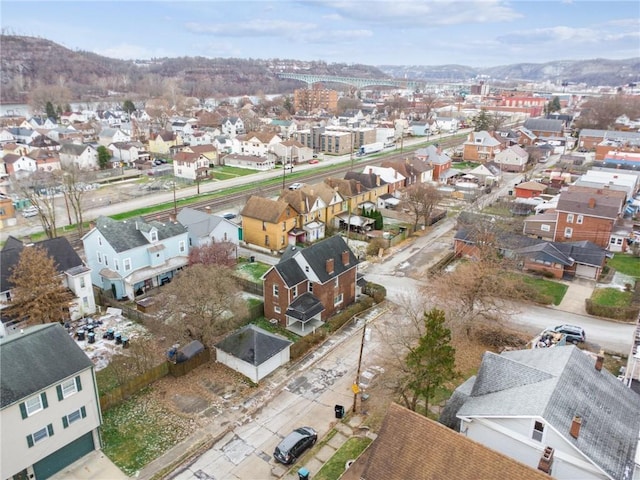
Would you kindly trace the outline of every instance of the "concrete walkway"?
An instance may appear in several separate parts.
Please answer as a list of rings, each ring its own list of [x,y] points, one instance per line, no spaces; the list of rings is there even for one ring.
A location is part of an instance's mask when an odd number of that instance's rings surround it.
[[[596,286],[596,281],[580,278],[575,278],[570,281],[562,281],[562,283],[568,286],[568,288],[560,304],[551,308],[580,315],[588,315],[585,305],[585,300],[590,298]]]

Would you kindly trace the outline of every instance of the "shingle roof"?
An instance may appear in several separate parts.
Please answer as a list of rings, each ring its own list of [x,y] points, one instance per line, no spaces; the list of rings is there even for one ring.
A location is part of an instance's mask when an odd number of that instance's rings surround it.
[[[566,346],[549,349],[535,349],[504,352],[500,355],[489,352],[485,353],[470,396],[458,412],[458,416],[489,417],[529,416],[542,418],[560,435],[613,478],[620,479],[629,479],[632,475],[638,435],[640,431],[640,396],[626,387],[613,375],[604,369],[598,371],[591,356],[574,346]],[[574,415],[579,415],[583,420],[577,440],[568,434]]]
[[[551,132],[561,132],[564,127],[564,123],[562,120],[558,120],[538,118],[530,118],[524,121],[524,127],[532,131]]]
[[[207,236],[214,230],[217,225],[224,221],[223,217],[213,215],[190,208],[184,207],[177,215],[176,219],[187,228],[190,234],[194,237],[199,238]]]
[[[117,221],[105,216],[101,216],[96,221],[96,227],[106,240],[116,252],[123,252],[138,247],[146,245],[150,243],[141,232],[156,228],[158,232],[158,240],[161,241],[187,232],[186,227],[177,222],[171,222],[163,223],[155,221],[147,222],[141,217],[135,217],[127,220]]]
[[[484,446],[424,416],[396,404],[391,404],[376,438],[372,444],[342,476],[342,480],[395,480],[418,479],[422,480],[467,479],[497,480],[510,479],[550,479],[548,475],[529,467]]]
[[[276,223],[281,217],[286,212],[287,208],[293,208],[291,205],[284,201],[270,199],[257,196],[251,196],[243,208],[241,215],[244,217],[260,220],[270,223]]]
[[[297,319],[304,322],[310,319],[325,309],[325,308],[321,302],[316,296],[309,292],[305,292],[294,299],[294,301],[287,307],[286,315]]]
[[[292,344],[290,341],[270,333],[253,325],[247,325],[238,331],[228,336],[223,340],[214,346],[219,349],[255,366],[260,365]]]
[[[77,253],[73,248],[66,237],[57,237],[35,243],[34,246],[43,248],[47,255],[54,260],[57,271],[61,274],[73,268],[85,265]],[[0,252],[0,292],[11,290],[11,285],[9,281],[14,266],[18,263],[20,254],[25,247],[24,243],[10,235],[7,241]]]
[[[622,209],[623,201],[617,193],[608,192],[600,194],[597,190],[593,189],[592,191],[586,191],[570,190],[561,192],[556,210],[558,211],[613,219],[617,218]],[[589,206],[592,199],[596,202],[594,206]]]
[[[25,328],[23,333],[10,335],[0,340],[0,363],[2,367],[2,374],[0,378],[0,408],[4,408],[93,366],[92,362],[83,351],[69,335],[63,326],[57,323],[53,323]]]

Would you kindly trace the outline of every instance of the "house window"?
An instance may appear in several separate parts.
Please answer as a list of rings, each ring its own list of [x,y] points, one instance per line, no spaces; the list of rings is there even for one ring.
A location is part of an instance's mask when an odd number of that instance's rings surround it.
[[[278,314],[282,313],[281,312],[281,309],[278,305],[274,306],[274,312]]]
[[[84,406],[79,409],[63,417],[62,418],[63,427],[66,428],[73,423],[83,418],[86,418],[86,409]]]
[[[550,225],[546,224],[542,224],[540,228],[541,231],[545,232],[549,232],[550,230]]]
[[[89,308],[89,304],[88,297],[83,297],[82,300],[83,308],[87,309]]]
[[[98,237],[98,243],[101,247],[102,245],[102,239],[99,235]]]
[[[97,259],[98,263],[102,264],[102,256],[101,252],[97,252]]]
[[[578,215],[576,219],[576,223],[578,224],[582,224],[583,222],[583,215]]]
[[[567,220],[566,218],[567,223],[573,223],[574,219],[574,215],[572,214],[567,214]]]
[[[76,382],[77,380],[79,383],[79,377],[76,381],[76,377],[71,379],[67,380],[60,385],[58,391],[59,395],[59,399],[66,398],[76,393],[78,389]]]
[[[532,435],[532,439],[537,440],[535,441],[541,442],[543,437],[544,429],[544,425],[543,423],[539,421],[535,421],[534,424]]]
[[[334,288],[339,288],[339,277],[336,277],[334,280]]]
[[[31,435],[28,435],[27,438],[28,445],[30,448],[39,442],[53,435],[53,427],[51,423],[45,427],[35,432]]]
[[[286,231],[286,221],[284,221],[282,225],[282,231]]]
[[[223,241],[228,241],[228,236],[227,232],[224,232],[223,239]]]
[[[265,231],[266,229],[266,223],[264,220],[262,223],[262,230]]]
[[[313,291],[313,284],[310,280],[308,283],[308,292],[312,293]]]
[[[564,233],[564,237],[567,238],[571,238],[572,236],[572,228],[568,227],[566,227]]]
[[[310,270],[309,266],[307,264],[305,267],[305,272],[307,272],[307,274]]]
[[[334,306],[336,306],[342,303],[343,301],[343,294],[341,293],[334,297]]]
[[[84,289],[86,285],[85,279],[86,278],[82,277],[80,279],[80,288],[83,289]]]
[[[264,240],[265,246],[269,246],[270,242],[269,241],[269,236],[267,235],[265,235],[265,242]]]
[[[117,258],[114,258],[114,267],[116,271],[119,271],[119,262]]]
[[[274,284],[273,287],[273,295],[274,297],[278,297],[279,295],[279,286],[276,284]]]
[[[150,237],[152,242],[156,242],[158,239],[157,231],[151,231],[150,233]]]
[[[184,241],[180,241],[179,244],[179,252],[184,254],[186,246]]]
[[[131,266],[131,260],[128,258],[123,260],[123,266],[125,271],[130,271],[132,267]]]
[[[25,415],[23,415],[23,418],[26,418],[27,416],[31,416],[46,408],[46,397],[45,393],[40,394],[42,395],[37,395],[32,397],[28,399],[24,402],[25,410]]]
[[[298,294],[298,290],[297,285],[295,286],[293,286],[292,291],[292,297],[295,298],[296,298]]]
[[[104,259],[105,266],[106,266],[110,265],[108,263],[108,258],[105,254]]]

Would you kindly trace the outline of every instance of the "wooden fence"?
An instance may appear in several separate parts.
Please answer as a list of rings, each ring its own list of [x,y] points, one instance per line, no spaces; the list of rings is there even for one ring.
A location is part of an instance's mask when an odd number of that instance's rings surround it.
[[[169,362],[165,361],[148,370],[142,374],[135,377],[123,384],[105,393],[100,393],[100,404],[102,411],[106,410],[117,405],[148,385],[165,376],[169,373]]]

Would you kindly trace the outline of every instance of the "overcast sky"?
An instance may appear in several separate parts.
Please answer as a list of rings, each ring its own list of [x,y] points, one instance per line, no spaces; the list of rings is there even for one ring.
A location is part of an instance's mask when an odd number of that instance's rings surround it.
[[[575,60],[599,58],[618,59],[640,57],[640,4],[639,0],[617,1],[565,0],[559,1],[525,1],[353,0],[298,0],[223,1],[213,0],[176,2],[164,1],[19,1],[3,0],[0,4],[0,21],[4,33],[42,37],[74,50],[86,50],[114,58],[129,59],[186,56],[253,58],[278,58],[378,65],[432,65],[457,64],[480,67],[526,62],[539,63],[556,60]]]

